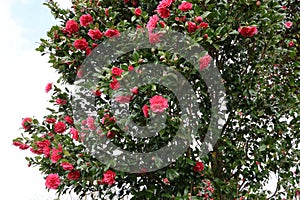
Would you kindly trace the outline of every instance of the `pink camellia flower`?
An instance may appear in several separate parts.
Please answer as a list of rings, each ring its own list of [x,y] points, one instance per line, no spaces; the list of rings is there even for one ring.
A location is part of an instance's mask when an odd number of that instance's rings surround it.
[[[152,15],[154,16],[151,16],[147,24],[146,28],[147,28],[149,32],[153,32],[151,31],[156,27],[159,20],[159,17],[156,15]]]
[[[64,122],[57,122],[54,126],[54,131],[57,133],[62,133],[66,130],[66,126]]]
[[[284,22],[286,23],[284,24],[287,29],[288,27],[288,29],[292,27],[292,22],[290,21],[286,21],[288,22]]]
[[[109,29],[105,31],[104,35],[107,37],[112,38],[121,36],[120,32],[117,30]]]
[[[283,10],[286,10],[287,8],[288,7],[284,5],[280,8]]]
[[[73,124],[74,122],[73,118],[71,116],[67,115],[68,116],[65,116],[64,120],[69,124]]]
[[[116,173],[110,170],[106,171],[103,175],[103,177],[101,183],[104,184],[113,185],[115,183],[115,179]]]
[[[164,112],[167,107],[168,109],[168,100],[165,98],[159,95],[157,95],[153,96],[149,101],[150,101],[150,108],[153,112],[157,112],[160,113]]]
[[[130,65],[129,67],[128,65],[128,71],[130,71],[134,70],[134,66]]]
[[[117,96],[115,99],[116,102],[123,104],[128,103],[132,100],[132,96],[130,95],[126,95],[128,96]]]
[[[87,43],[86,39],[79,39],[75,40],[73,44],[76,49],[79,50],[86,50],[88,46],[88,41]]]
[[[73,127],[71,127],[70,130],[70,134],[71,134],[73,139],[77,141],[78,141],[79,135],[77,129],[76,129]]]
[[[77,69],[77,73],[76,74],[78,78],[82,78],[84,74],[84,71],[80,65]]]
[[[170,7],[173,2],[173,0],[164,0],[160,1],[160,2],[157,8],[158,9],[162,8],[166,8]]]
[[[145,104],[142,108],[143,114],[145,118],[148,118],[149,116],[149,107]]]
[[[74,169],[73,165],[67,162],[64,162],[60,164],[61,168],[62,166],[64,170],[69,171],[73,170]]]
[[[63,99],[58,98],[57,100],[56,98],[56,103],[60,105],[66,105],[67,101]]]
[[[68,173],[67,178],[70,180],[78,180],[79,179],[81,175],[79,170],[74,170],[76,171],[72,171]]]
[[[113,67],[111,71],[113,75],[117,76],[121,76],[124,70],[121,69],[117,67]]]
[[[165,184],[170,185],[170,183],[168,179],[169,178],[164,178],[163,181]]]
[[[80,19],[80,25],[85,27],[92,23],[93,23],[93,19],[91,15],[89,14],[85,14],[81,16]]]
[[[94,40],[98,40],[102,38],[103,34],[99,29],[91,29],[90,31],[89,29],[88,35]]]
[[[65,29],[64,29],[67,33],[72,34],[78,32],[79,27],[77,22],[74,20],[68,20],[66,23]]]
[[[116,78],[114,77],[113,76],[113,80],[110,84],[110,88],[113,90],[116,90],[120,88],[120,84]]]
[[[148,33],[149,35],[149,41],[151,44],[155,44],[161,41],[160,39],[163,35],[163,33],[154,33],[150,32]]]
[[[157,10],[158,15],[159,14],[161,18],[168,18],[170,15],[170,10],[167,8],[160,8],[158,9]]]
[[[54,118],[46,118],[45,122],[50,123],[55,123],[56,121],[56,119]]]
[[[86,121],[87,121],[88,128],[91,130],[95,130],[96,128],[95,123],[95,119],[93,117],[89,116]]]
[[[200,172],[204,170],[204,164],[202,162],[198,161],[198,163],[197,161],[193,169],[195,172]]]
[[[22,121],[22,126],[24,129],[25,130],[29,130],[31,128],[32,118],[26,117],[28,118],[24,118]]]
[[[243,26],[245,27],[240,27],[238,28],[238,32],[244,37],[251,37],[258,33],[258,31],[256,26]]]
[[[61,182],[58,174],[50,174],[46,177],[46,181],[45,184],[48,189],[57,189],[59,186]]]
[[[190,10],[192,10],[193,6],[193,4],[189,2],[185,2],[185,1],[181,3],[178,7],[178,9],[182,10],[180,11],[186,12]]]
[[[108,132],[106,136],[108,138],[113,138],[115,134],[113,133],[115,132],[109,131]]]
[[[142,12],[141,8],[136,8],[134,12],[135,15],[139,17],[142,13]]]
[[[201,58],[200,58],[199,62],[200,68],[201,71],[205,70],[209,65],[211,61],[211,58],[209,54],[206,54],[206,55]]]
[[[189,22],[191,21],[187,22],[188,26],[187,31],[190,33],[192,33],[196,31],[197,29],[197,25],[193,22]]]
[[[48,83],[45,88],[45,92],[48,93],[52,88],[52,83]]]

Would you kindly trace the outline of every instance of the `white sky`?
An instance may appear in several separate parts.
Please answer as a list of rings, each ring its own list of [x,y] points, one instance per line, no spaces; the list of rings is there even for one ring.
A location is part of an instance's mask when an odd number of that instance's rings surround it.
[[[48,8],[42,5],[43,1],[31,0],[0,0],[0,5],[1,9],[0,16],[0,48],[1,68],[0,89],[1,93],[0,104],[0,159],[1,163],[0,168],[0,175],[1,179],[0,184],[1,198],[15,200],[19,199],[26,200],[52,200],[55,196],[53,191],[49,193],[45,190],[44,179],[40,174],[37,168],[27,167],[27,163],[25,159],[25,155],[32,155],[29,150],[25,151],[20,150],[16,147],[12,146],[12,139],[20,136],[21,130],[19,130],[22,118],[35,116],[40,120],[46,113],[47,102],[51,95],[44,92],[45,86],[48,82],[55,82],[57,77],[55,72],[47,62],[47,57],[42,57],[35,49],[38,45],[39,38],[45,38],[46,33],[55,22]],[[66,7],[70,5],[69,0],[58,0],[61,6]],[[69,200],[72,199],[69,195],[62,198]]]
[[[45,189],[43,176],[41,176],[37,168],[27,167],[27,163],[24,157],[31,154],[30,152],[26,153],[11,145],[13,138],[20,136],[21,130],[19,130],[22,118],[34,116],[41,120],[46,113],[46,106],[50,96],[44,92],[45,86],[48,82],[55,82],[56,78],[55,71],[51,68],[47,62],[47,57],[42,57],[35,49],[38,45],[39,38],[46,36],[46,33],[55,22],[48,8],[42,5],[43,1],[31,0],[0,0],[0,5],[1,9],[0,16],[0,48],[1,68],[0,89],[1,93],[0,104],[1,115],[0,116],[0,175],[1,179],[0,183],[1,199],[8,199],[15,200],[19,199],[26,200],[41,200],[54,199],[54,192],[48,193]],[[69,0],[59,0],[61,5],[65,6],[69,5]],[[64,199],[71,199],[69,196]]]

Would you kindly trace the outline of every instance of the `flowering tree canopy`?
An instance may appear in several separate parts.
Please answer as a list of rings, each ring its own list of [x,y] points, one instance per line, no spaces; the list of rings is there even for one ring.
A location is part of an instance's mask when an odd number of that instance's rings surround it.
[[[61,9],[56,2],[50,0],[43,4],[49,7],[54,17],[61,23],[52,27],[46,39],[42,39],[37,50],[49,56],[49,62],[60,76],[58,80],[46,85],[45,92],[49,93],[52,106],[42,121],[25,115],[22,122],[23,135],[13,140],[13,144],[23,150],[29,149],[34,155],[26,158],[30,166],[37,166],[45,178],[45,188],[57,190],[58,195],[73,191],[82,197],[87,196],[97,199],[121,199],[126,196],[136,199],[237,199],[292,198],[299,194],[300,165],[299,161],[300,99],[299,91],[300,59],[299,43],[300,9],[298,0],[240,1],[160,0],[73,0],[71,9]],[[120,160],[108,159],[107,154],[118,155],[108,148],[110,144],[131,153]],[[268,182],[271,172],[277,175],[276,191],[270,194],[263,186]],[[88,113],[91,108],[86,105],[91,98],[96,111]],[[223,98],[213,89],[224,88]],[[217,104],[221,101],[227,103],[215,109],[214,98]],[[134,156],[148,154],[141,160]],[[169,145],[169,151],[158,151]],[[213,71],[218,72],[218,76],[212,76]],[[76,92],[70,90],[71,86],[75,86]],[[150,125],[161,129],[146,128]],[[203,153],[203,144],[208,152]],[[123,112],[124,106],[130,110]],[[108,152],[100,151],[101,147]],[[143,80],[137,84],[137,79]]]

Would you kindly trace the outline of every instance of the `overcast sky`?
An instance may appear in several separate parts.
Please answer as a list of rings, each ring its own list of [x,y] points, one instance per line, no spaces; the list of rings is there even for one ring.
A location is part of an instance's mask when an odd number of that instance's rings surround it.
[[[50,96],[44,92],[45,86],[48,82],[55,82],[56,78],[55,71],[51,68],[47,62],[47,57],[42,57],[35,49],[38,45],[39,38],[46,36],[46,32],[56,23],[51,15],[50,10],[45,6],[41,4],[45,1],[33,0],[0,0],[0,6],[1,10],[0,15],[0,47],[1,69],[0,88],[1,92],[0,107],[1,114],[0,117],[0,159],[1,163],[0,168],[0,175],[1,179],[0,183],[1,199],[8,199],[15,200],[19,199],[26,200],[41,200],[54,199],[54,192],[49,193],[45,190],[44,179],[40,174],[37,168],[28,167],[25,158],[26,153],[11,145],[13,138],[20,136],[21,130],[20,130],[22,118],[34,116],[41,120],[46,113],[46,106]],[[59,0],[60,4],[65,7],[69,5],[69,0]],[[31,155],[29,151],[26,155]],[[63,199],[72,199],[68,197]]]

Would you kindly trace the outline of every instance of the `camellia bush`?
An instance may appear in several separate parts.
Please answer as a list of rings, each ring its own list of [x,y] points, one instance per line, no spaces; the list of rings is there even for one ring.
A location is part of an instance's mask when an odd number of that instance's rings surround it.
[[[238,1],[185,0],[73,0],[71,9],[61,9],[56,2],[50,0],[44,3],[61,23],[52,27],[36,50],[49,57],[49,64],[59,73],[59,79],[46,85],[45,92],[49,93],[51,106],[42,120],[29,117],[23,118],[21,136],[13,140],[13,145],[23,150],[29,149],[34,155],[26,158],[30,166],[36,166],[44,176],[46,188],[56,190],[58,196],[72,191],[80,196],[96,199],[122,199],[126,197],[134,199],[292,199],[300,196],[300,164],[299,160],[300,104],[299,84],[300,66],[300,9],[298,0]],[[212,99],[218,97],[219,93],[210,88],[208,80],[220,88],[224,87],[224,102],[216,116],[215,107]],[[128,152],[136,152],[117,160],[106,155],[113,149],[106,149],[109,143]],[[135,159],[134,155],[148,155],[172,144],[170,150],[143,160]],[[268,183],[271,174],[275,174],[274,191],[270,192],[264,186]],[[182,101],[192,103],[196,112],[182,106]],[[90,112],[89,99],[93,102],[96,112]],[[209,78],[214,69],[218,74],[215,79]],[[141,129],[150,125],[161,129]],[[215,129],[209,129],[212,122],[218,125]],[[168,86],[174,86],[167,81],[176,83],[172,91]],[[190,90],[186,87],[183,79],[189,83]],[[184,152],[176,152],[181,145]],[[186,95],[192,91],[194,95]],[[135,85],[138,78],[140,83]],[[203,149],[208,149],[206,154]]]

